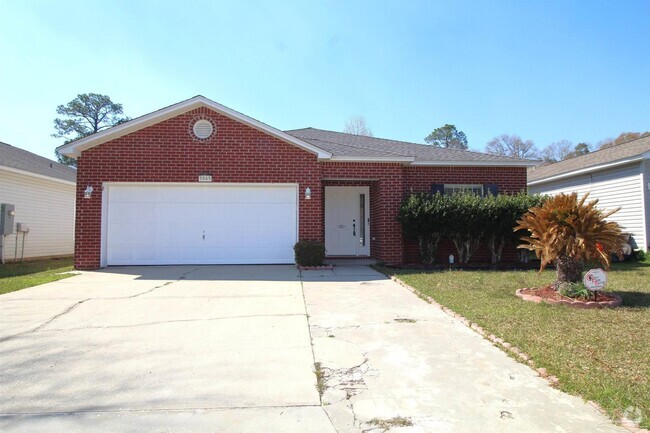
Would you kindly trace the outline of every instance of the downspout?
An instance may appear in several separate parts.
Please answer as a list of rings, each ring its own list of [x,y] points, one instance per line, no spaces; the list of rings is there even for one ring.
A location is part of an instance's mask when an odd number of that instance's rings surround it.
[[[6,235],[2,234],[0,236],[0,264],[4,265],[5,263],[4,252],[5,244],[4,240]]]

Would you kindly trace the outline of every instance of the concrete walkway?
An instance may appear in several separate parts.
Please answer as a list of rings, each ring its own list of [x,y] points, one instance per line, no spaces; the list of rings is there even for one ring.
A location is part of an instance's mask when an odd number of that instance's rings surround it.
[[[111,268],[0,296],[0,431],[5,432],[325,432],[383,432],[398,415],[413,423],[410,427],[391,427],[392,432],[505,432],[509,431],[624,432],[583,402],[552,389],[531,370],[509,358],[479,336],[394,283],[366,267],[338,267],[332,272],[304,272],[302,278],[293,266],[200,266]],[[320,363],[327,387],[321,399],[315,386],[314,363]]]

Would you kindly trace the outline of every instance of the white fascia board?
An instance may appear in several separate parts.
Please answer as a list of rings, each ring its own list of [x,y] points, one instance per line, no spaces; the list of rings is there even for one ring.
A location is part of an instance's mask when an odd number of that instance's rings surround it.
[[[334,162],[358,162],[391,163],[412,164],[416,157],[372,157],[338,156],[333,156],[329,158],[328,157],[327,161]]]
[[[199,107],[205,106],[234,120],[238,121],[312,153],[316,154],[319,159],[329,159],[332,155],[324,150],[296,138],[279,130],[206,98],[201,95],[156,111],[92,135],[58,147],[59,153],[76,159],[83,151],[101,144],[163,121]]]
[[[603,170],[610,168],[628,164],[641,161],[645,159],[650,159],[650,152],[634,157],[612,162],[589,167],[582,169],[568,172],[546,178],[528,182],[528,186],[531,186],[563,179],[582,174]]]
[[[75,186],[77,182],[70,181],[49,176],[18,169],[12,167],[2,166],[0,164],[0,170],[32,177],[49,181],[66,184],[68,185]]]
[[[538,166],[541,162],[533,161],[473,161],[416,161],[409,165],[414,166],[491,166],[496,167],[500,166],[509,167],[515,166],[516,167],[533,167]]]

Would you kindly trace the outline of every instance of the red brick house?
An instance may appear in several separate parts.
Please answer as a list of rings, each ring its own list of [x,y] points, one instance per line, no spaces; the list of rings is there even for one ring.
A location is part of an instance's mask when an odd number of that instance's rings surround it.
[[[298,240],[312,239],[324,241],[329,257],[372,257],[390,264],[398,264],[413,260],[414,250],[403,239],[396,217],[400,203],[406,194],[437,189],[466,189],[516,192],[526,188],[526,168],[535,164],[530,161],[308,128],[283,132],[201,96],[197,96],[60,147],[59,152],[78,159],[75,249],[75,266],[81,270],[113,265],[293,263],[293,244]]]

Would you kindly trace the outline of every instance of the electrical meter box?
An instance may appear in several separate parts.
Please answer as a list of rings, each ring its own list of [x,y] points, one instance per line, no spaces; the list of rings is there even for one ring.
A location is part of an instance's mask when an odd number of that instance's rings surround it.
[[[14,230],[15,226],[14,222],[15,210],[15,206],[11,204],[4,203],[0,205],[0,213],[1,211],[0,220],[0,235],[4,235],[15,234]]]
[[[24,233],[28,233],[30,230],[28,225],[24,223],[19,223],[16,223],[16,231],[19,232]]]

